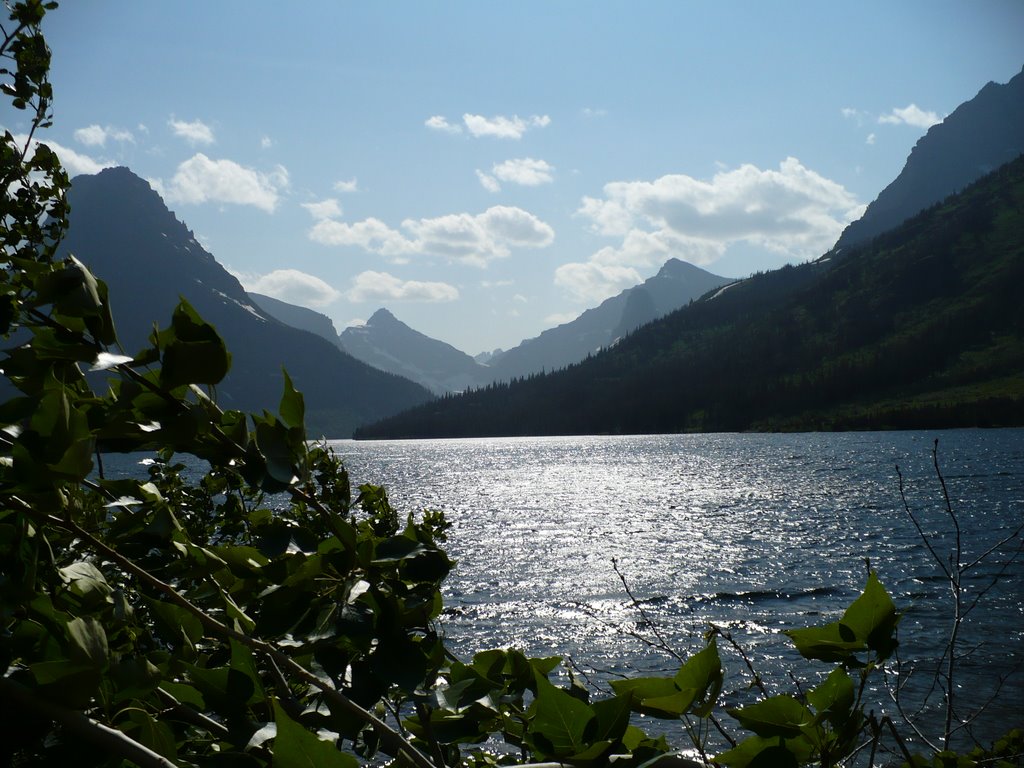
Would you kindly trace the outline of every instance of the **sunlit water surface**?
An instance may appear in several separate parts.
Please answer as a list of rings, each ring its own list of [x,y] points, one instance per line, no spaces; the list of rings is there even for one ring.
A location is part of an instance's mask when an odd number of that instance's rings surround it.
[[[944,650],[952,614],[948,585],[918,534],[901,500],[896,465],[903,474],[907,502],[943,560],[948,558],[956,541],[932,461],[933,440],[939,439],[939,461],[962,532],[963,562],[973,561],[1024,521],[1024,430],[758,435],[753,434],[536,438],[371,442],[333,441],[356,483],[383,484],[399,511],[442,509],[452,524],[447,550],[459,563],[447,583],[443,626],[453,648],[464,656],[486,648],[515,646],[532,655],[565,655],[598,686],[615,676],[672,672],[679,664],[650,644],[663,640],[681,653],[698,648],[710,622],[730,630],[777,693],[794,691],[789,671],[799,680],[812,680],[828,667],[796,657],[781,630],[835,620],[864,585],[868,560],[905,614],[899,628],[901,658],[917,670],[903,700],[909,710],[917,709],[932,678],[927,672]],[[994,580],[966,627],[960,651],[974,650],[959,664],[958,691],[965,710],[983,704],[1024,657],[1024,558],[1010,562],[1006,547],[984,559],[967,582],[972,597]],[[999,690],[998,703],[986,713],[981,733],[988,738],[1024,721],[1024,674],[1019,670]],[[749,678],[741,662],[723,646],[729,672],[727,698],[742,702]],[[878,690],[876,710],[895,714],[893,702]]]

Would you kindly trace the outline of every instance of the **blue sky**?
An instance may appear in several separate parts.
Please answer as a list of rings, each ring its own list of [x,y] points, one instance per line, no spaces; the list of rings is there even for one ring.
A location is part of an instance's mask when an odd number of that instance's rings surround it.
[[[818,256],[900,170],[911,148],[930,126],[991,81],[1006,82],[1024,66],[1024,4],[1018,0],[958,2],[530,2],[232,2],[68,0],[48,17],[44,28],[54,52],[55,126],[45,134],[73,175],[122,164],[148,179],[212,254],[249,288],[325,312],[340,329],[384,306],[409,325],[471,353],[513,345],[652,275],[673,255],[732,278]],[[5,108],[0,125],[24,131],[23,117]]]

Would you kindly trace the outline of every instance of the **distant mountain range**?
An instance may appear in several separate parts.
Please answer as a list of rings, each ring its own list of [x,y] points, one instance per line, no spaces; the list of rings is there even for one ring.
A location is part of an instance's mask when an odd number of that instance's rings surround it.
[[[864,242],[898,225],[920,211],[963,189],[972,182],[1024,153],[1024,67],[1022,71],[1005,84],[988,83],[973,99],[961,105],[941,122],[931,127],[915,145],[900,175],[878,195],[861,218],[848,226],[835,245],[837,249],[847,248]]]
[[[755,276],[647,325],[608,350],[564,371],[434,401],[357,431],[361,438],[762,430],[1024,425],[1024,302],[1020,302],[1020,285],[1024,283],[1024,156],[869,243],[849,249],[842,256]]]
[[[559,370],[607,347],[641,326],[680,307],[710,291],[725,285],[731,281],[676,259],[669,259],[656,275],[586,311],[574,320],[543,332],[511,349],[473,358],[445,343],[422,334],[400,321],[386,309],[378,310],[364,325],[345,328],[337,339],[342,349],[368,365],[411,379],[438,394],[457,392],[499,381],[507,381],[541,372]],[[323,323],[327,318],[308,310],[256,295],[260,307],[280,320],[330,337]]]
[[[249,294],[261,309],[284,323],[313,332],[338,344],[345,352],[374,367],[409,379],[440,395],[564,368],[606,348],[643,325],[729,283],[729,279],[715,275],[678,259],[668,259],[656,275],[584,312],[574,320],[543,332],[511,349],[472,357],[446,343],[429,337],[404,324],[386,309],[379,309],[365,324],[347,328],[337,335],[329,318],[319,313],[258,294]]]
[[[128,355],[142,348],[154,323],[166,326],[181,295],[220,331],[232,355],[232,369],[216,390],[218,401],[225,407],[257,412],[277,405],[283,390],[282,366],[305,396],[310,436],[346,436],[360,424],[428,400],[432,394],[410,381],[379,371],[343,353],[335,343],[281,322],[262,310],[235,279],[197,241],[191,231],[170,212],[149,184],[125,168],[109,168],[93,176],[76,176],[69,191],[70,225],[61,251],[73,253],[109,285],[114,321]]]

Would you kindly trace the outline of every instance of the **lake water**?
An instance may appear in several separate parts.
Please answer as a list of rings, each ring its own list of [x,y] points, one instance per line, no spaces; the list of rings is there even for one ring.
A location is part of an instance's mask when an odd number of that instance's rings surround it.
[[[444,627],[454,649],[464,655],[487,648],[515,646],[532,655],[566,655],[599,688],[612,676],[675,671],[679,663],[649,644],[662,639],[681,653],[698,648],[709,621],[728,629],[779,694],[795,689],[787,674],[811,682],[826,665],[799,660],[780,630],[834,620],[864,587],[867,559],[905,614],[899,628],[903,667],[917,666],[904,704],[920,704],[951,627],[950,590],[901,502],[896,466],[902,471],[908,503],[944,561],[956,542],[932,461],[933,440],[939,439],[939,462],[961,527],[963,562],[971,562],[1024,521],[1024,430],[940,432],[637,436],[362,442],[334,441],[355,483],[383,484],[398,510],[443,509],[452,524],[447,548],[459,564],[447,583]],[[971,615],[959,650],[974,649],[961,663],[958,694],[965,712],[989,699],[1002,676],[1024,661],[1024,558],[1010,559],[1005,548],[989,556],[964,579],[971,599],[995,580]],[[1024,674],[1019,671],[1002,685],[997,704],[987,712],[979,733],[988,738],[1024,721]],[[728,668],[727,701],[743,702],[748,681],[742,663],[719,643]],[[878,710],[893,712],[891,700],[878,690]],[[645,613],[628,597],[620,573]]]

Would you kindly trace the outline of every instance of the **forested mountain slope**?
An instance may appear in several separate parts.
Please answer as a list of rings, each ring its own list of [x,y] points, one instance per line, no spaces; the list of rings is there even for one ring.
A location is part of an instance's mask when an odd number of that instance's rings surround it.
[[[1024,424],[1024,306],[1019,297],[1024,279],[1024,158],[1019,158],[866,245],[846,252],[843,257],[757,275],[640,329],[613,348],[563,372],[445,398],[360,430],[358,437],[386,437],[655,432],[698,430],[877,428]]]

